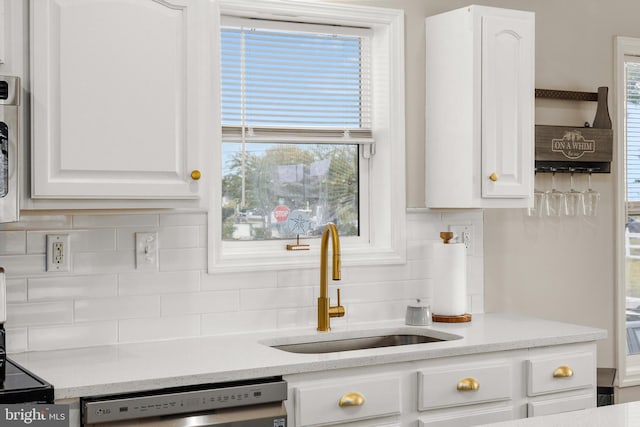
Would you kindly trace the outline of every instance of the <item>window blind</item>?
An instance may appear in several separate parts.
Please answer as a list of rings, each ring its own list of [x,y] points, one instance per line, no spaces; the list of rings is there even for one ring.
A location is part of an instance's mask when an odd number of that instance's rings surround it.
[[[371,118],[371,74],[370,37],[367,29],[332,27],[317,25],[227,17],[223,17],[221,34],[222,94],[222,132],[224,142],[334,143],[372,143]]]
[[[640,213],[640,64],[637,57],[632,60],[625,63],[626,81],[626,140],[627,176],[627,200],[630,212]]]

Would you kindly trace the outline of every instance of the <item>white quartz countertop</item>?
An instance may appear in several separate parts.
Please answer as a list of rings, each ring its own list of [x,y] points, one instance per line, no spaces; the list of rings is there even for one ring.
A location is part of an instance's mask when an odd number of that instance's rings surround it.
[[[409,361],[591,341],[606,338],[606,330],[509,314],[474,314],[472,322],[455,324],[436,323],[427,327],[407,327],[401,322],[384,322],[334,328],[330,333],[316,332],[314,327],[251,333],[179,339],[165,341],[10,354],[10,358],[54,385],[56,399],[154,389],[176,386],[229,381],[272,376]],[[272,348],[262,342],[285,344],[304,336],[312,340],[338,335],[348,338],[359,335],[364,330],[384,334],[391,333],[430,332],[434,334],[454,334],[463,337],[455,340],[421,344],[321,354],[295,354]]]
[[[635,427],[640,426],[640,402],[629,403],[607,406],[564,413],[509,421],[485,425],[484,427],[571,427],[575,426],[584,427]]]

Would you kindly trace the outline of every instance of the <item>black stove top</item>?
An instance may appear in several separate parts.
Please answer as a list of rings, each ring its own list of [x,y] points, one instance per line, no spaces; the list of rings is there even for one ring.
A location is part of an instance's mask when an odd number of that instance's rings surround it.
[[[6,368],[4,381],[0,385],[0,403],[4,404],[27,403],[54,403],[54,389],[52,385],[27,370],[9,359],[6,359]]]

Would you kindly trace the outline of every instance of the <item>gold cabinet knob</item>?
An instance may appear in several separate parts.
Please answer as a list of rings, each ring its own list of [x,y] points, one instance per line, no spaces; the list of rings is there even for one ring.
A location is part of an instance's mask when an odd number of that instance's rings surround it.
[[[361,394],[357,392],[351,392],[343,395],[340,399],[338,403],[340,407],[351,407],[360,406],[364,405],[365,401],[365,397]]]
[[[499,177],[497,173],[493,172],[489,177],[489,179],[493,182],[494,182],[498,181]]]
[[[200,171],[198,170],[193,170],[191,173],[191,178],[194,180],[198,180],[200,179],[202,175]]]
[[[554,378],[569,378],[573,376],[573,371],[569,366],[563,365],[554,370],[553,375]]]
[[[461,392],[473,391],[477,391],[478,390],[480,386],[478,381],[474,378],[468,377],[470,378],[465,378],[461,380],[457,383],[457,390]]]

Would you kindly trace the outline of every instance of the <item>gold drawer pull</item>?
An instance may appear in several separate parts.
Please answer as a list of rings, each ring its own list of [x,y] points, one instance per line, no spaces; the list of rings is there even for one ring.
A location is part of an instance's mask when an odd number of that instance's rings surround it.
[[[554,370],[553,375],[554,378],[568,378],[573,376],[573,370],[568,366],[563,365]]]
[[[339,407],[349,407],[360,406],[364,405],[365,401],[365,397],[361,394],[357,392],[351,392],[345,394],[340,398],[339,403]]]
[[[200,179],[202,175],[200,171],[198,170],[193,170],[191,173],[191,178],[194,180],[198,180]]]
[[[489,177],[489,179],[493,182],[494,182],[498,181],[499,177],[497,173],[493,172]]]
[[[478,390],[480,386],[478,381],[474,378],[465,378],[461,380],[460,380],[457,385],[457,390],[461,392],[472,391],[476,391]]]

